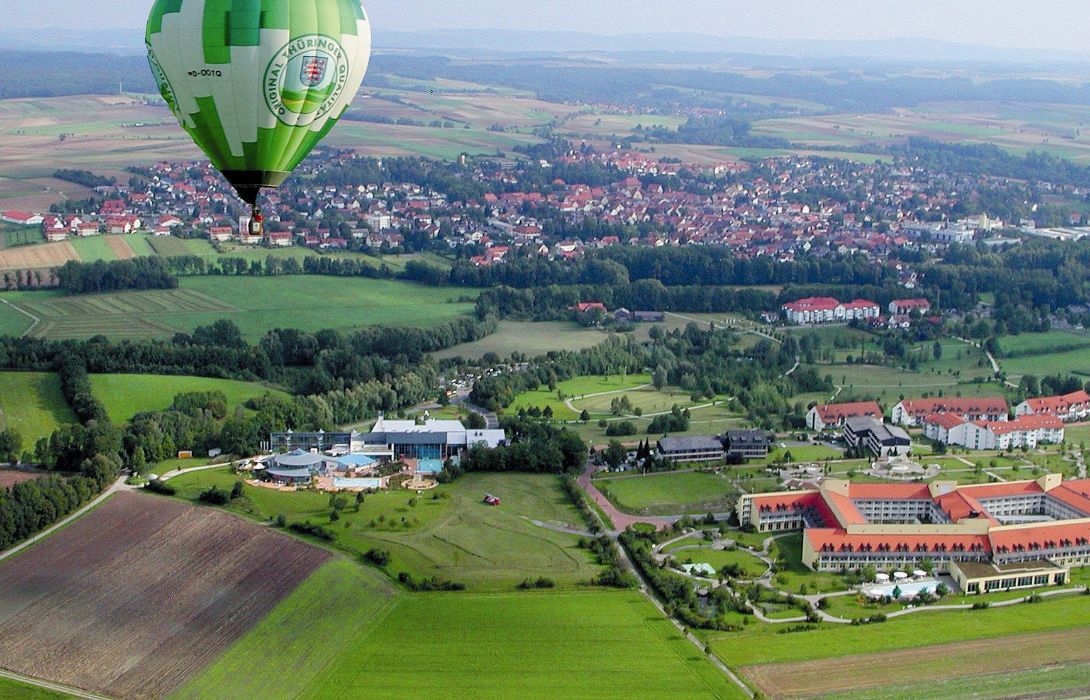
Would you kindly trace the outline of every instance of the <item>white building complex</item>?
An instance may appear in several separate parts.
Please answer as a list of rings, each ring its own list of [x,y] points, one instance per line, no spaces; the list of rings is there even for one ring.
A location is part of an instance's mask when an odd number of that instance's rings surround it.
[[[1025,447],[1032,450],[1041,444],[1059,444],[1064,441],[1065,429],[1063,421],[1052,415],[1025,416],[1012,421],[997,422],[967,421],[953,414],[936,414],[924,419],[923,423],[926,437],[950,445],[956,445],[976,450],[1007,450]]]
[[[842,303],[835,298],[819,297],[810,297],[786,304],[781,308],[788,322],[798,325],[815,325],[831,323],[845,323],[855,320],[878,318],[881,312],[879,305],[870,301],[858,299],[848,303]]]

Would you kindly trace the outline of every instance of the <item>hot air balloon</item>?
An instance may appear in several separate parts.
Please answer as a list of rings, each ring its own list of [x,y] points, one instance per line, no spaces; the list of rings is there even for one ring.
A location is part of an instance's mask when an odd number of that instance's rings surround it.
[[[146,35],[149,63],[162,95],[184,129],[253,210],[252,232],[260,234],[261,216],[256,204],[261,188],[278,187],[329,132],[348,107],[362,83],[370,59],[371,26],[359,0],[156,0],[149,17]]]

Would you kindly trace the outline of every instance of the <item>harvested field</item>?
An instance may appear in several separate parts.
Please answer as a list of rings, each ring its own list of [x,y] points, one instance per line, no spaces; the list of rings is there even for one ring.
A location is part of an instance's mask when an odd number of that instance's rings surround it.
[[[963,677],[996,672],[995,659],[1002,659],[1003,671],[1014,672],[1049,666],[1090,660],[1090,629],[1077,628],[1071,630],[1038,634],[1018,635],[909,649],[884,653],[831,658],[805,662],[750,666],[741,669],[743,676],[769,698],[799,698],[841,693],[861,689],[910,684],[920,679],[921,669],[929,679]]]
[[[145,316],[169,313],[214,313],[223,314],[238,311],[236,307],[197,291],[177,289],[147,291],[128,294],[87,295],[76,297],[56,297],[20,304],[43,321],[34,330],[35,337],[48,337],[52,339],[86,338],[96,334],[137,339],[169,336],[181,330]]]
[[[136,257],[136,253],[130,246],[128,242],[123,238],[115,236],[110,236],[105,238],[107,244],[118,260],[130,259]]]
[[[0,251],[0,270],[13,270],[36,269],[59,267],[69,260],[79,261],[80,257],[69,242],[58,242],[19,247]]]
[[[0,489],[5,489],[20,483],[36,479],[44,475],[41,473],[36,473],[12,470],[0,469]]]
[[[122,492],[91,513],[0,567],[0,666],[24,674],[118,697],[135,698],[163,697],[171,693],[240,638],[331,556],[327,552],[218,511],[136,494]]]
[[[157,255],[165,257],[188,256],[195,254],[186,241],[172,236],[163,236],[148,238],[148,243]]]

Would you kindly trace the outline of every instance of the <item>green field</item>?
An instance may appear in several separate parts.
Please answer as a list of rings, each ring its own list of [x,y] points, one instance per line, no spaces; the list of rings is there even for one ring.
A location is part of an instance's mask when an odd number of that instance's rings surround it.
[[[56,292],[17,292],[4,295],[9,302],[41,319],[33,335],[54,339],[78,339],[100,334],[115,339],[168,338],[180,331],[187,331],[226,318],[235,322],[249,340],[256,340],[272,328],[296,328],[309,331],[325,329],[349,330],[370,325],[426,326],[470,312],[473,304],[457,302],[458,297],[475,295],[475,291],[421,286],[396,281],[312,276],[269,277],[233,277],[213,276],[182,278],[179,289],[65,297]],[[0,327],[25,323],[25,317],[7,305],[0,305]]]
[[[749,423],[745,418],[732,411],[729,405],[721,403],[714,406],[692,409],[689,431],[669,433],[672,437],[693,436],[720,435],[728,430],[748,427]],[[588,443],[595,446],[604,446],[614,439],[618,439],[624,443],[634,444],[645,439],[651,439],[653,443],[661,434],[649,434],[648,431],[652,418],[646,416],[637,418],[623,418],[633,424],[637,430],[637,435],[616,438],[607,436],[605,428],[600,427],[596,419],[585,424],[581,423],[570,424],[566,427],[578,433]]]
[[[1022,375],[1031,374],[1042,376],[1060,374],[1064,375],[1073,374],[1079,376],[1083,382],[1090,376],[1090,346],[1082,349],[1020,357],[1003,359],[999,360],[1000,366],[1010,379],[1017,381]]]
[[[933,645],[1023,633],[1061,630],[1090,623],[1090,608],[1082,596],[1063,596],[1036,604],[977,610],[924,612],[890,620],[879,627],[824,626],[815,631],[781,635],[768,626],[751,626],[741,633],[727,635],[712,633],[707,636],[717,655],[732,667],[790,661],[801,661],[880,652],[917,647],[922,644]]]
[[[18,372],[0,372],[0,427],[16,429],[22,437],[24,450],[32,450],[38,438],[47,437],[62,425],[76,422],[76,418],[62,396],[57,375],[50,373]]]
[[[553,475],[469,474],[452,484],[443,485],[417,498],[415,493],[400,489],[368,495],[359,514],[351,506],[342,512],[339,522],[331,525],[329,497],[315,492],[285,493],[247,486],[245,492],[250,506],[249,515],[264,520],[283,513],[290,522],[310,521],[333,527],[337,547],[357,556],[374,547],[390,551],[391,559],[386,571],[392,576],[405,570],[417,578],[436,576],[465,584],[469,590],[485,591],[510,590],[524,579],[544,576],[554,579],[558,586],[581,586],[601,570],[588,551],[578,547],[578,537],[532,524],[529,519],[559,527],[582,529],[584,524]],[[195,499],[199,492],[213,485],[229,489],[239,478],[224,469],[185,474],[171,481],[183,498]],[[500,508],[482,504],[484,493],[492,493],[503,499]]]
[[[95,395],[105,406],[112,422],[124,423],[138,413],[165,410],[171,406],[174,396],[180,393],[207,391],[220,391],[225,394],[229,410],[268,393],[286,396],[284,392],[275,390],[257,383],[189,376],[145,375],[122,374],[118,375],[91,375],[91,382]]]
[[[755,579],[764,574],[768,568],[766,564],[753,555],[743,550],[722,550],[713,549],[705,544],[694,548],[690,542],[683,542],[677,547],[667,548],[668,553],[675,557],[680,564],[692,563],[696,564],[703,563],[711,565],[717,570],[721,570],[725,565],[736,564],[742,568],[744,579]]]
[[[352,563],[335,561],[319,570],[223,656],[173,696],[177,698],[395,698],[418,697],[467,698],[639,697],[740,698],[742,694],[637,593],[612,591],[492,594],[394,594]]]
[[[672,472],[632,477],[596,478],[595,484],[618,508],[626,512],[643,515],[704,514],[708,512],[726,512],[732,510],[739,494],[738,490],[726,475],[728,471],[721,474],[702,472]]]
[[[891,686],[848,693],[838,693],[835,697],[841,700],[917,700],[930,697],[941,697],[945,700],[1004,700],[1014,697],[1071,697],[1070,692],[1075,688],[1080,694],[1085,690],[1090,671],[1090,664],[1058,665],[1026,671],[996,673],[950,678],[937,681],[922,680],[909,686]]]
[[[433,354],[439,359],[458,357],[469,359],[479,359],[490,352],[506,358],[516,351],[532,358],[555,350],[578,351],[604,342],[608,336],[599,331],[584,328],[569,322],[530,322],[500,321],[496,332],[483,339],[473,342],[461,344]]]
[[[74,697],[64,693],[21,683],[10,679],[0,677],[0,697],[10,700],[58,700]]]
[[[617,375],[606,376],[589,376],[579,377],[558,383],[553,391],[546,386],[518,395],[505,412],[510,413],[517,413],[519,409],[536,407],[543,410],[551,406],[555,420],[578,420],[579,413],[568,408],[558,397],[559,392],[572,399],[596,394],[617,392],[612,396],[618,396],[624,392],[648,384],[652,378],[647,374],[633,375]],[[610,396],[605,398],[607,407]]]

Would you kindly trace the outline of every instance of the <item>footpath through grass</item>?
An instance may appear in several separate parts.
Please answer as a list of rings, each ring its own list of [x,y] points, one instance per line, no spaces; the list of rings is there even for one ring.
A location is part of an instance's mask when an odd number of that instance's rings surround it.
[[[91,375],[91,381],[94,393],[105,406],[111,421],[121,424],[141,412],[166,410],[172,405],[174,397],[180,393],[218,391],[223,392],[226,397],[229,411],[253,398],[258,398],[268,393],[285,396],[284,392],[272,389],[258,383],[201,377],[135,374],[120,374],[116,375]]]

